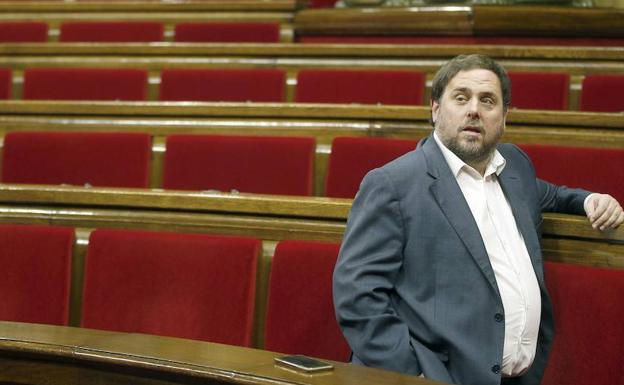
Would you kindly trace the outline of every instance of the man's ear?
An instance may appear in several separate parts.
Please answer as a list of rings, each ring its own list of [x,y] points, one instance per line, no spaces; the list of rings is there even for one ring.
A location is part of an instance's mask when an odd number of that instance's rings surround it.
[[[431,120],[433,124],[435,124],[437,120],[440,106],[438,102],[434,100],[431,100]]]

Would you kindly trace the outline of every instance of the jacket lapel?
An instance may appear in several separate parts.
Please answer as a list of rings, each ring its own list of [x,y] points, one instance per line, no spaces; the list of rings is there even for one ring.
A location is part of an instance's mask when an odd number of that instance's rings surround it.
[[[511,207],[516,223],[522,235],[535,272],[540,285],[543,286],[544,282],[541,247],[535,226],[531,218],[530,211],[526,201],[522,193],[524,191],[523,182],[519,175],[510,167],[508,162],[507,166],[499,176],[499,182],[504,193]]]
[[[495,276],[480,233],[471,211],[458,184],[435,141],[431,135],[422,146],[426,160],[428,172],[432,179],[429,189],[447,219],[477,264],[494,291],[500,297]]]

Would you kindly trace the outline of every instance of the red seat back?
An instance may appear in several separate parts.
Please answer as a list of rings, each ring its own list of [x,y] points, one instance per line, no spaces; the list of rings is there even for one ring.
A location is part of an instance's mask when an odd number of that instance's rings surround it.
[[[46,22],[28,21],[17,21],[13,22],[9,21],[0,22],[0,43],[11,43],[34,42],[46,42],[48,39],[48,26]]]
[[[336,244],[306,241],[282,241],[277,246],[272,262],[268,296],[265,338],[265,349],[290,354],[300,354],[340,361],[349,361],[350,350],[336,321],[332,296],[332,276],[340,245]]]
[[[12,81],[12,71],[8,69],[0,68],[0,99],[11,99]]]
[[[295,98],[295,102],[314,103],[351,103],[374,104],[414,105],[422,105],[425,86],[425,73],[414,71],[346,70],[310,70],[300,70],[297,76],[297,84]]]
[[[2,166],[2,183],[94,185],[113,187],[149,187],[151,148],[151,135],[144,133],[102,133],[66,132],[62,133],[52,132],[11,132],[5,135]]]
[[[74,229],[64,227],[11,225],[1,224],[0,229],[0,290],[2,300],[0,302],[0,319],[6,321],[67,325],[69,317],[69,299],[71,275],[71,262],[74,239]]]
[[[137,101],[145,100],[147,96],[147,84],[148,76],[147,71],[134,69],[69,68],[33,68],[24,71],[24,82],[23,99],[44,100],[115,100]]]
[[[624,384],[624,328],[619,320],[624,319],[624,270],[595,268],[559,263],[545,263],[546,281],[553,304],[556,333],[545,376],[541,385],[552,385],[583,384],[590,385],[615,384]]]
[[[280,27],[279,23],[258,22],[189,22],[175,25],[175,34],[174,38],[176,42],[228,42],[251,43],[278,43],[280,40]]]
[[[164,164],[163,187],[168,189],[237,191],[251,193],[297,195],[311,195],[313,184],[313,168],[315,152],[315,139],[306,137],[272,137],[193,135],[170,135],[167,140],[167,147]]]
[[[60,29],[59,41],[64,42],[158,42],[164,40],[164,26],[161,22],[143,21],[88,21],[86,22],[65,22],[61,24]]]
[[[188,234],[160,232],[107,230],[96,230],[91,234],[87,255],[83,300],[82,326],[97,329],[155,334],[245,346],[251,345],[254,312],[257,260],[261,247],[260,241],[252,238],[223,237],[200,234]]]
[[[509,72],[508,74],[512,84],[512,107],[523,109],[566,110],[568,109],[569,79],[569,74],[565,73],[518,72]]]
[[[220,101],[243,102],[249,101],[254,102],[284,102],[285,71],[277,69],[173,69],[164,69],[161,74],[160,100],[167,101]]]
[[[591,191],[611,194],[620,202],[624,202],[624,149],[573,147],[542,145],[519,145],[528,154],[534,164],[537,176],[542,179],[557,184],[583,188]]]
[[[351,198],[355,197],[362,179],[368,171],[381,166],[402,155],[416,148],[417,140],[406,140],[382,138],[356,137],[338,137],[333,140],[327,172],[326,187],[325,195],[329,197]]]
[[[624,111],[624,99],[621,95],[621,92],[624,87],[624,76],[620,75],[588,75],[583,79],[580,106],[580,111],[605,112],[620,112]]]

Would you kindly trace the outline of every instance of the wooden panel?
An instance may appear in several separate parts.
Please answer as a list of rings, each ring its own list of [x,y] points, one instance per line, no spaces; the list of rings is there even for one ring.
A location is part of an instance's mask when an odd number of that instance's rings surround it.
[[[605,8],[560,7],[552,6],[473,6],[474,24],[474,35],[481,35],[542,36],[553,37],[561,36],[568,37],[624,37],[624,10]],[[517,20],[526,20],[531,22],[519,23]]]
[[[622,16],[624,11],[610,8],[595,8],[540,6],[518,6],[475,5],[471,6],[412,7],[408,8],[357,8],[347,9],[305,10],[298,13],[295,18],[295,32],[300,35],[322,35],[327,34],[356,36],[373,35],[380,36],[387,35],[416,36],[420,35],[505,36],[582,37],[624,37],[624,22]],[[519,23],[517,20],[527,20],[531,22]]]
[[[411,34],[440,35],[470,35],[472,31],[471,8],[463,6],[454,6],[452,7],[371,8],[362,9],[354,8],[332,9],[311,9],[299,12],[295,18],[295,29],[297,34],[304,35],[310,34],[321,35],[325,34],[376,35]]]

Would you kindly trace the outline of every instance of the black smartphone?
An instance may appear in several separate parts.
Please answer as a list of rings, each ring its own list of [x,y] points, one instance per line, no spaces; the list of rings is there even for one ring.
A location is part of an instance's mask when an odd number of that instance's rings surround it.
[[[333,369],[333,365],[329,363],[305,356],[301,355],[290,355],[288,356],[283,356],[274,358],[276,364],[284,366],[293,369],[310,373],[331,370]]]

